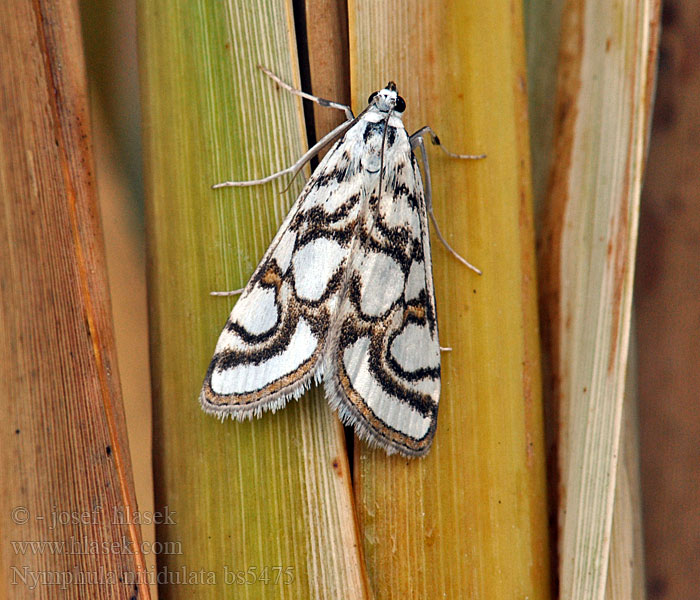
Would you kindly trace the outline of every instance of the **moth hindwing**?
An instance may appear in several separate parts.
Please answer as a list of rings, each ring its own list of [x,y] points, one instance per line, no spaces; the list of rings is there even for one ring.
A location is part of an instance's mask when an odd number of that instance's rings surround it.
[[[369,106],[359,115],[338,128],[339,138],[311,176],[236,303],[218,341],[199,399],[204,410],[223,418],[245,419],[282,408],[290,398],[299,398],[312,382],[324,382],[326,398],[346,424],[354,426],[357,435],[371,444],[408,456],[421,456],[428,452],[436,430],[440,383],[440,351],[433,284],[426,198],[413,147],[418,145],[405,129],[401,118],[405,105],[392,82],[369,98]]]

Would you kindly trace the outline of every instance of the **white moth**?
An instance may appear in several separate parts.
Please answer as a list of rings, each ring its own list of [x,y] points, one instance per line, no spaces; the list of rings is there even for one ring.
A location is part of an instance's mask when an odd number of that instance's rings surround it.
[[[428,452],[436,430],[440,383],[440,350],[433,283],[428,220],[431,216],[440,240],[467,266],[480,272],[449,248],[434,222],[430,197],[430,179],[422,135],[430,134],[435,145],[440,141],[428,126],[409,136],[401,120],[405,105],[393,82],[369,97],[367,108],[356,118],[347,107],[297,91],[263,68],[281,87],[320,104],[345,110],[348,120],[324,138],[289,169],[257,181],[221,183],[213,187],[255,185],[298,170],[325,145],[338,139],[312,174],[236,303],[220,336],[199,397],[203,410],[221,417],[249,418],[282,408],[290,398],[298,399],[313,382],[324,382],[326,398],[345,424],[354,426],[357,435],[372,445],[408,456],[422,456]],[[413,149],[421,150],[426,174],[426,195]],[[459,158],[482,158],[478,156],[447,154]]]

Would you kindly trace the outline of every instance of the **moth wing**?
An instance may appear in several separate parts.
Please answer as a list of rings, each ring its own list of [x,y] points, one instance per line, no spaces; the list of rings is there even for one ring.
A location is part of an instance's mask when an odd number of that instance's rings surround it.
[[[436,430],[440,383],[440,349],[437,326],[427,214],[420,173],[410,147],[401,152],[386,152],[388,179],[382,198],[370,215],[365,237],[357,240],[350,259],[348,289],[334,322],[326,356],[325,383],[327,397],[345,423],[353,425],[359,437],[391,453],[398,452],[410,456],[421,456],[428,452]]]
[[[289,213],[234,307],[219,339],[200,394],[200,403],[205,411],[222,417],[231,416],[240,419],[260,415],[263,410],[278,410],[291,398],[299,398],[314,378],[321,379],[319,358],[323,351],[332,314],[337,310],[339,289],[343,280],[352,236],[342,233],[352,228],[357,212],[358,197],[346,192],[352,188],[353,171],[345,162],[346,150],[342,139],[329,152],[315,171]]]

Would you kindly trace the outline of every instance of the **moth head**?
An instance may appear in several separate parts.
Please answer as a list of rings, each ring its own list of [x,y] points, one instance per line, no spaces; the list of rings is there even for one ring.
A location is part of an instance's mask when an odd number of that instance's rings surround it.
[[[398,95],[396,84],[391,80],[384,89],[375,92],[370,95],[368,99],[368,104],[373,105],[381,112],[388,112],[391,110],[393,114],[399,114],[403,113],[406,107],[404,99]]]

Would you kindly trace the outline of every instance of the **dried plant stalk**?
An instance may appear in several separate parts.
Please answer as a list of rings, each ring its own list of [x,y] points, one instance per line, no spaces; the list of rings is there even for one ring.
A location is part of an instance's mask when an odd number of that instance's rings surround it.
[[[4,234],[0,243],[0,381],[4,424],[0,446],[0,500],[4,517],[2,567],[6,580],[3,597],[55,598],[57,593],[73,598],[149,598],[139,528],[127,515],[137,513],[113,336],[102,237],[97,206],[80,27],[77,2],[36,0],[0,3],[2,69],[0,73],[0,148],[1,227]]]
[[[433,256],[441,343],[454,349],[443,355],[441,407],[435,444],[426,459],[409,461],[359,446],[356,455],[357,501],[370,580],[377,598],[501,598],[512,597],[547,598],[549,594],[548,554],[538,338],[523,39],[520,5],[499,1],[487,3],[444,2],[440,3],[354,0],[349,8],[352,94],[355,107],[362,106],[369,93],[394,79],[407,103],[405,118],[409,132],[429,123],[451,151],[489,154],[482,162],[461,162],[430,151],[435,211],[450,244],[484,271],[482,278],[471,273],[434,241]]]
[[[559,466],[559,563],[560,595],[564,598],[603,598],[605,594],[616,484],[627,360],[639,199],[652,96],[659,2],[648,0],[644,2],[569,1],[564,8],[558,83],[554,157],[546,210],[542,250],[544,312],[552,355],[554,402],[559,415],[557,443]],[[635,523],[635,515],[626,515],[630,526]]]

